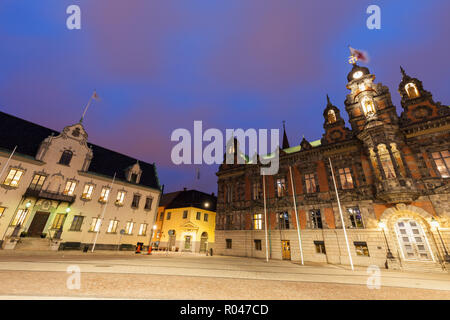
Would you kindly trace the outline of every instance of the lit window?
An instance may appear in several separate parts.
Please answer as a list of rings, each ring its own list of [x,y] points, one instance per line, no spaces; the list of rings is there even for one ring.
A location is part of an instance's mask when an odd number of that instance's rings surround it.
[[[17,187],[22,176],[24,172],[24,171],[17,169],[11,169],[3,184],[9,186],[13,187]]]
[[[305,176],[306,192],[309,193],[313,193],[317,192],[316,181],[315,183],[315,178],[314,174],[306,174]]]
[[[71,226],[69,230],[72,231],[80,231],[84,218],[83,216],[74,216]]]
[[[364,228],[362,217],[361,213],[358,207],[350,207],[352,208],[347,208],[347,210],[351,224],[351,227],[354,228]]]
[[[0,218],[2,216],[6,208],[4,207],[0,207]]]
[[[262,214],[254,214],[253,217],[254,230],[261,230],[262,228]]]
[[[329,110],[327,114],[327,119],[329,124],[335,123],[336,121],[336,116],[334,110]]]
[[[108,225],[107,233],[116,233],[117,228],[118,224],[118,220],[110,220],[109,227]]]
[[[119,205],[123,205],[124,201],[125,193],[125,191],[118,191],[116,200],[116,204]]]
[[[125,232],[126,234],[131,235],[133,230],[134,224],[134,222],[130,221],[129,222],[128,221],[126,225]]]
[[[407,93],[409,98],[416,98],[420,96],[419,92],[415,84],[413,83],[409,83],[405,85],[405,89]]]
[[[14,218],[11,224],[11,226],[23,225],[23,223],[27,215],[28,211],[27,209],[19,209]]]
[[[53,222],[52,228],[55,229],[60,229],[63,224],[64,221],[66,216],[65,214],[57,214]]]
[[[76,186],[76,182],[71,180],[70,180],[66,182],[66,185],[63,194],[66,195],[72,196],[74,192]]]
[[[316,253],[322,254],[326,254],[326,250],[325,246],[324,241],[314,241],[314,242]]]
[[[276,181],[277,191],[277,195],[278,197],[282,197],[285,196],[286,192],[286,185],[285,178],[278,178]]]
[[[369,253],[368,249],[367,244],[366,242],[354,242],[355,250],[357,255],[360,256],[365,256],[369,257]]]
[[[432,156],[438,170],[442,178],[449,178],[450,176],[450,152],[447,150],[443,151],[441,151],[432,153]]]
[[[83,199],[90,200],[92,196],[93,188],[94,186],[90,184],[86,184],[83,191],[82,197]]]
[[[46,178],[46,176],[38,174],[35,174],[31,183],[29,187],[30,189],[35,190],[41,190],[44,182]]]
[[[89,231],[94,232],[99,232],[101,224],[101,219],[99,218],[93,218]]]
[[[338,174],[340,179],[342,189],[352,189],[353,187],[353,182],[352,177],[350,172],[350,168],[341,168],[338,170]]]
[[[102,202],[107,202],[109,196],[110,190],[110,188],[108,187],[103,187],[101,193],[99,201]]]
[[[59,164],[68,165],[70,164],[73,154],[73,152],[69,150],[65,150],[62,154],[60,160],[59,159]]]
[[[147,227],[148,225],[144,223],[140,225],[140,227],[138,235],[140,236],[144,236],[146,235]]]
[[[310,213],[311,227],[315,229],[322,229],[322,223],[321,214],[320,210],[310,210]]]
[[[279,228],[282,229],[289,229],[289,216],[288,212],[281,212],[279,215]]]
[[[363,110],[364,114],[367,116],[375,114],[375,108],[374,103],[372,99],[366,96],[362,99],[361,103]]]

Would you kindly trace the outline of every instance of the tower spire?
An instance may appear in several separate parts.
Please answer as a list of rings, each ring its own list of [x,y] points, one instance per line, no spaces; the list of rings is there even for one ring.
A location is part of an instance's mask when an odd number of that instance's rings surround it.
[[[287,136],[285,126],[285,122],[283,119],[283,136],[282,149],[286,149],[290,147]]]
[[[403,78],[404,77],[406,77],[407,76],[405,71],[402,67],[401,65],[400,68]]]

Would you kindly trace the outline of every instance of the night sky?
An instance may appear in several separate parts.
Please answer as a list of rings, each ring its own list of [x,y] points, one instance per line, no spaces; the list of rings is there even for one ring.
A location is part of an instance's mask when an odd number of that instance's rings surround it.
[[[450,104],[450,40],[450,0],[409,1],[351,0],[306,1],[294,0],[182,0],[178,1],[122,0],[0,0],[0,110],[56,130],[79,121],[83,109],[95,88],[102,100],[94,103],[87,113],[84,123],[91,142],[157,165],[160,180],[166,191],[174,191],[183,187],[194,188],[207,192],[217,192],[216,175],[217,165],[200,167],[200,180],[195,180],[195,165],[172,165],[170,152],[175,143],[170,141],[171,132],[177,128],[193,129],[193,120],[203,120],[203,128],[281,128],[284,119],[291,146],[299,144],[303,135],[310,141],[322,138],[323,113],[327,92],[333,103],[343,111],[342,115],[348,120],[343,105],[347,92],[345,78],[351,67],[348,63],[348,45],[368,51],[371,60],[368,66],[379,82],[389,86],[394,104],[399,108],[398,85],[401,79],[399,65],[403,66],[408,74],[423,81],[425,89],[433,93],[435,101]],[[82,30],[66,29],[66,8],[72,4],[80,5],[82,12]],[[366,8],[372,4],[381,6],[381,30],[369,30],[366,26]]]

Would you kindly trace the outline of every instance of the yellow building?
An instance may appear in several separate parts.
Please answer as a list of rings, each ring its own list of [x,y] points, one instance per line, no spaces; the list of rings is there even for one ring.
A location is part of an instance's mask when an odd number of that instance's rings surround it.
[[[190,252],[205,252],[211,248],[214,243],[215,235],[215,223],[217,198],[212,194],[208,194],[195,190],[186,190],[170,193],[163,195],[158,210],[158,214],[155,223],[152,241],[154,247],[164,250]]]

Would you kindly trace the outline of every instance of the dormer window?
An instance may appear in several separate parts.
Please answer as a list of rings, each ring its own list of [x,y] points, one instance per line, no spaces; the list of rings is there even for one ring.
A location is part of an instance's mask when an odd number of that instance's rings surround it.
[[[334,110],[329,110],[327,114],[327,120],[329,124],[335,123],[336,121],[336,116]]]
[[[131,182],[136,183],[137,183],[137,179],[138,175],[136,173],[132,173],[130,179]]]
[[[125,170],[125,174],[128,181],[132,183],[139,184],[142,173],[142,171],[138,162],[135,163],[135,164],[129,167]]]
[[[420,97],[420,95],[416,85],[413,83],[409,83],[407,85],[406,83],[405,89],[406,93],[407,93],[409,98],[415,98]]]
[[[362,107],[365,115],[368,116],[375,114],[375,110],[374,103],[372,99],[368,97],[364,97],[361,102]]]
[[[60,160],[59,159],[59,164],[67,165],[67,167],[70,163],[73,155],[73,152],[69,150],[65,150],[62,154]]]

